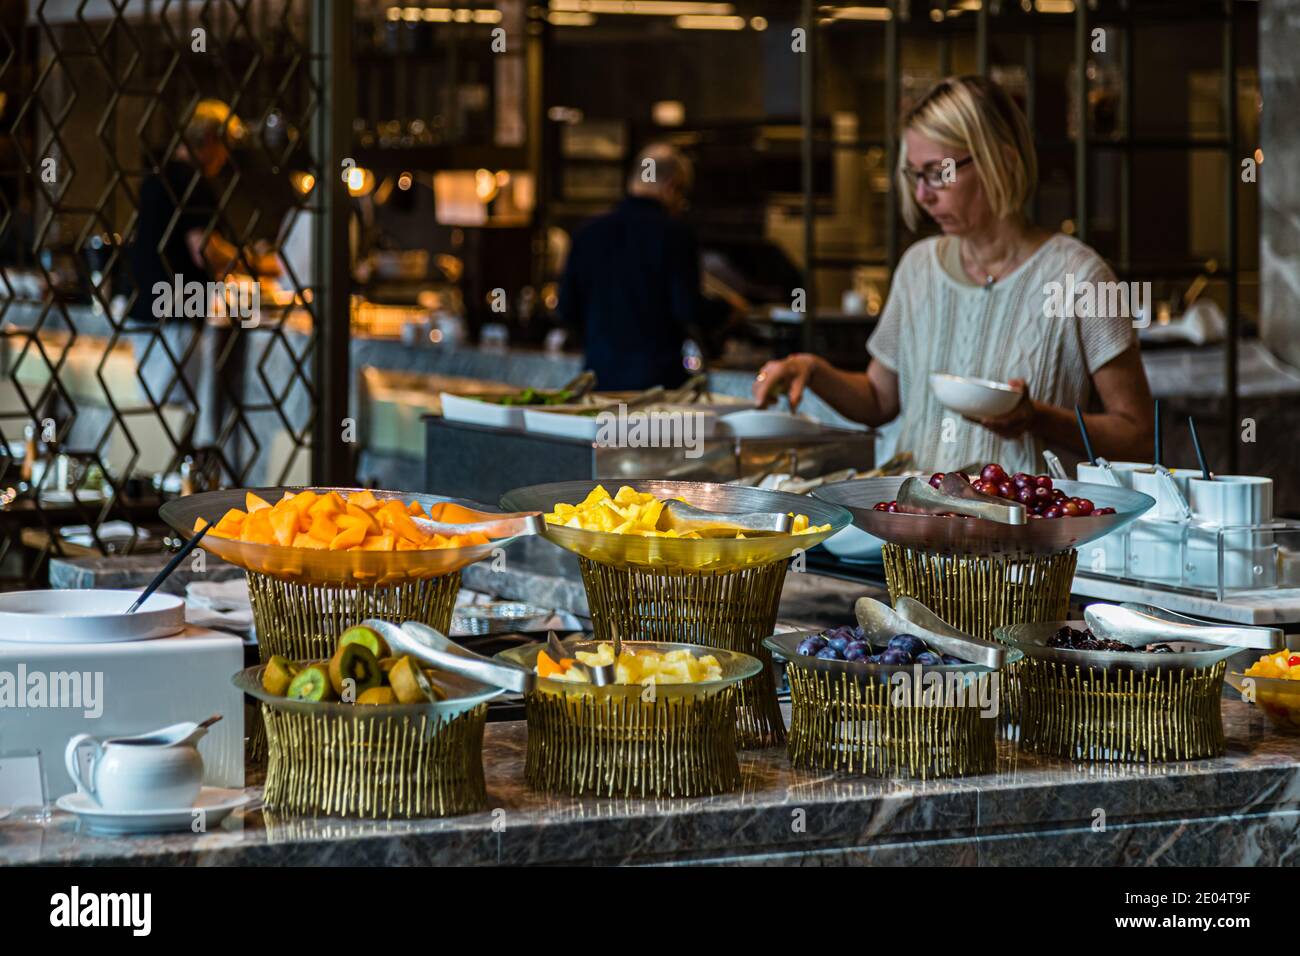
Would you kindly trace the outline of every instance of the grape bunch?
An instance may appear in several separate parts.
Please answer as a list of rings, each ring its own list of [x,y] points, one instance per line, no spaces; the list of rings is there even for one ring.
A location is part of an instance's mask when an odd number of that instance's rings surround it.
[[[1000,465],[992,463],[984,466],[978,477],[973,479],[961,471],[951,473],[964,480],[979,493],[1023,504],[1031,518],[1048,519],[1109,515],[1115,513],[1115,508],[1097,508],[1091,500],[1075,496],[1069,496],[1055,487],[1049,475],[1030,475],[1021,471],[1009,477]],[[897,501],[882,502],[874,505],[874,510],[892,513],[899,513]],[[934,473],[928,483],[937,489],[945,476],[941,473]]]
[[[797,647],[798,654],[819,659],[892,665],[932,665],[964,663],[961,659],[931,650],[920,637],[910,634],[900,634],[891,638],[886,646],[877,651],[868,640],[862,627],[842,626],[805,639]]]

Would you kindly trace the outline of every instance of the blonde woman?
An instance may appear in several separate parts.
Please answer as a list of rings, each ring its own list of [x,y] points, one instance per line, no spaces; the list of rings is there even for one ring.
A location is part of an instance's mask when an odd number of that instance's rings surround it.
[[[1073,288],[1078,297],[1087,286],[1116,280],[1104,261],[1084,243],[1029,223],[1022,213],[1036,186],[1037,160],[1025,117],[1004,90],[980,76],[943,79],[903,119],[897,182],[905,221],[914,230],[927,215],[943,233],[910,245],[898,264],[882,319],[866,345],[872,358],[865,374],[838,370],[817,355],[802,353],[764,365],[752,387],[760,406],[786,390],[794,406],[809,389],[851,420],[878,427],[901,416],[897,449],[911,451],[920,469],[945,472],[972,463],[998,462],[1008,471],[1041,472],[1043,448],[1083,450],[1073,406],[1094,410],[1085,416],[1095,453],[1116,460],[1143,460],[1152,446],[1152,402],[1129,315],[1096,315],[1097,308],[1045,309],[1052,289]],[[1018,405],[1004,416],[976,421],[964,419],[940,405],[928,386],[932,371],[1007,381],[1022,391]]]

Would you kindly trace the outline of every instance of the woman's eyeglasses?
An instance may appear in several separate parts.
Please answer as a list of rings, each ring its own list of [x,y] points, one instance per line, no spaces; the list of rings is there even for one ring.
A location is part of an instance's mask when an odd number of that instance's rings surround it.
[[[963,159],[953,162],[949,160],[934,161],[925,165],[919,170],[906,165],[902,171],[910,186],[914,191],[919,180],[923,180],[929,188],[936,190],[942,190],[956,178],[951,175],[958,169],[969,164],[973,161],[973,157],[969,156]]]

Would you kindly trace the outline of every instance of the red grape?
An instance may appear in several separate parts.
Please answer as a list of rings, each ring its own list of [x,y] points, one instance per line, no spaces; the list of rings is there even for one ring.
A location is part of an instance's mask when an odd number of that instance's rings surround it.
[[[1034,490],[1027,487],[1021,487],[1016,495],[1016,500],[1023,505],[1030,506],[1035,502],[1036,498]]]
[[[1043,513],[1043,517],[1049,519],[1055,519],[1061,517],[1062,513],[1060,509],[1054,505],[1045,510]]]
[[[998,484],[998,492],[999,496],[1009,499],[1015,499],[1015,492],[1012,484],[1008,481],[1004,481]]]
[[[1046,475],[1040,475],[1035,478],[1035,483],[1037,487],[1044,488],[1050,491],[1053,487],[1052,479]]]
[[[1093,513],[1094,509],[1094,504],[1090,499],[1082,498],[1076,499],[1079,509],[1080,515],[1087,516]]]
[[[981,472],[981,477],[987,482],[991,482],[997,484],[1005,481],[1007,477],[1005,472],[1001,466],[995,463],[991,463],[984,466]]]
[[[938,489],[944,477],[944,473],[933,473],[929,480],[930,487]]]
[[[1060,509],[1063,516],[1070,517],[1077,517],[1081,513],[1078,505],[1072,500],[1068,500],[1062,504]]]

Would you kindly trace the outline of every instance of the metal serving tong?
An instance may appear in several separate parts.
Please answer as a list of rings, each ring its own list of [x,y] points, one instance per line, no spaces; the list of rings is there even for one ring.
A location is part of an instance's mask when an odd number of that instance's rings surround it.
[[[601,665],[589,665],[577,659],[570,654],[559,639],[554,630],[548,632],[546,651],[557,663],[564,658],[573,660],[572,666],[587,676],[589,683],[598,686],[604,686],[616,683],[616,671],[615,664]],[[616,641],[615,648],[615,662],[621,649]]]
[[[1262,650],[1278,650],[1286,644],[1283,631],[1277,628],[1218,624],[1195,619],[1155,606],[1133,603],[1119,605],[1093,604],[1085,609],[1084,620],[1095,635],[1120,641],[1133,646],[1144,646],[1154,642],[1185,641]]]
[[[409,621],[400,626],[377,619],[367,619],[361,624],[378,632],[394,652],[410,655],[435,667],[487,685],[525,694],[534,687],[537,677],[532,671],[510,663],[486,657],[457,644],[438,631],[421,623]]]
[[[1023,505],[980,493],[958,476],[950,474],[944,476],[938,489],[931,487],[926,480],[914,477],[907,478],[900,487],[896,497],[900,510],[915,514],[932,515],[951,513],[986,519],[1009,525],[1024,525],[1027,520],[1027,510]]]
[[[1068,480],[1069,476],[1060,458],[1054,452],[1045,449],[1041,454],[1047,467],[1049,475],[1055,480]]]
[[[697,508],[682,501],[673,499],[666,502],[656,523],[656,530],[663,531],[673,530],[681,534],[692,531],[702,534],[725,532],[749,531],[786,534],[791,531],[792,519],[788,513],[770,512],[733,513],[708,511]]]
[[[876,637],[906,633],[913,633],[937,650],[971,663],[995,669],[1004,665],[1007,649],[1003,644],[983,640],[966,634],[948,624],[921,602],[908,598],[900,598],[895,609],[868,596],[857,600],[854,607],[856,619],[866,633]]]
[[[453,502],[439,502],[429,507],[430,519],[415,516],[411,518],[422,531],[449,536],[480,532],[492,538],[539,534],[545,529],[545,520],[539,511],[504,513],[481,512]]]

